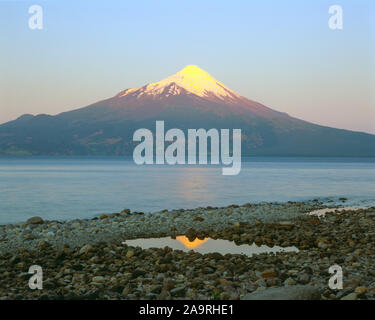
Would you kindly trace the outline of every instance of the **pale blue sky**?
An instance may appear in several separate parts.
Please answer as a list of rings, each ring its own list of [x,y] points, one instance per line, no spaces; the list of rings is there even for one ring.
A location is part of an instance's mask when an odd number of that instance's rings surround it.
[[[188,64],[197,65],[237,92],[272,108],[312,122],[342,128],[375,133],[375,98],[373,93],[375,72],[375,43],[374,7],[372,0],[305,0],[261,0],[253,1],[185,0],[91,1],[36,1],[0,1],[0,37],[1,41],[0,60],[0,123],[13,119],[24,113],[44,113],[53,114],[85,106],[98,100],[110,97],[124,89],[160,80],[178,71]],[[328,8],[335,4],[342,5],[344,12],[344,31],[333,31],[328,28]],[[42,5],[44,12],[44,29],[40,31],[28,29],[28,7],[33,4]]]

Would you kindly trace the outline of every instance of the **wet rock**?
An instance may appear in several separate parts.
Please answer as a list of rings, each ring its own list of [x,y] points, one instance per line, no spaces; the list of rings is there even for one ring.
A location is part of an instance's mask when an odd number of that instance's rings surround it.
[[[175,297],[180,297],[184,295],[186,288],[186,286],[181,286],[170,290],[171,295]]]
[[[258,291],[248,294],[244,296],[243,300],[316,300],[320,299],[320,293],[318,289],[311,286],[305,286],[299,285],[297,286],[284,287],[274,288],[268,288],[262,291]]]
[[[358,296],[357,293],[351,293],[347,295],[340,299],[343,300],[357,300]]]
[[[86,245],[84,246],[80,249],[79,254],[86,254],[90,252],[91,251],[93,251],[93,247],[90,245]]]
[[[328,246],[326,242],[320,241],[318,243],[318,247],[322,249],[324,249],[328,248]]]
[[[72,228],[77,229],[79,229],[81,226],[81,224],[77,222],[72,224]]]
[[[92,278],[92,282],[97,283],[103,283],[105,282],[105,278],[102,276],[96,276]]]
[[[41,249],[46,249],[50,247],[51,245],[48,241],[42,240],[38,243],[38,248]]]
[[[306,273],[301,274],[298,278],[298,282],[302,284],[308,284],[310,280],[310,275]]]
[[[36,225],[45,223],[44,222],[44,221],[41,217],[37,216],[36,216],[29,218],[26,223],[29,224]]]
[[[171,281],[166,281],[163,286],[162,290],[165,291],[169,291],[173,289],[175,285],[174,281],[173,281],[169,280]]]
[[[358,287],[355,289],[355,293],[359,295],[362,295],[366,293],[367,292],[367,288],[363,286],[362,287]]]
[[[152,293],[156,294],[160,294],[160,293],[162,290],[162,286],[158,284],[154,284],[156,285],[152,285],[149,290]]]
[[[275,270],[273,269],[268,269],[270,270],[266,270],[261,274],[262,278],[268,279],[266,278],[272,278],[276,276],[277,275]]]
[[[262,279],[258,279],[260,280],[255,281],[255,284],[259,287],[266,287],[267,285],[267,283]]]
[[[296,285],[296,281],[295,280],[291,278],[287,278],[284,282],[284,285]]]

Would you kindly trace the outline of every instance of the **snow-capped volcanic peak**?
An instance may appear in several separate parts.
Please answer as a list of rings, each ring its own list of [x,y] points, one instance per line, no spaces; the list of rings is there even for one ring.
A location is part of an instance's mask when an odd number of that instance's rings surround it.
[[[236,93],[218,81],[205,71],[194,65],[189,65],[177,73],[158,82],[149,84],[139,89],[127,89],[120,94],[121,97],[131,94],[138,96],[136,97],[147,96],[154,96],[163,95],[168,96],[179,95],[183,92],[189,94],[194,94],[200,97],[227,99],[237,99],[241,97]]]

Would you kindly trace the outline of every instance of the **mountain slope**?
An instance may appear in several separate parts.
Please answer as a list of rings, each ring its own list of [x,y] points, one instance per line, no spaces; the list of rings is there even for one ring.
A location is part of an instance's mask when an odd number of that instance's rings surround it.
[[[149,84],[139,88],[126,89],[113,97],[76,110],[65,112],[55,116],[43,115],[25,115],[13,121],[0,125],[0,154],[24,154],[107,155],[132,154],[135,145],[132,141],[133,132],[140,128],[147,128],[155,132],[155,120],[164,120],[166,128],[195,129],[203,128],[207,129],[238,128],[242,129],[242,143],[243,155],[313,156],[375,156],[375,136],[368,134],[330,128],[313,124],[291,117],[286,114],[274,110],[239,95],[196,66],[188,66],[179,72],[159,82]]]

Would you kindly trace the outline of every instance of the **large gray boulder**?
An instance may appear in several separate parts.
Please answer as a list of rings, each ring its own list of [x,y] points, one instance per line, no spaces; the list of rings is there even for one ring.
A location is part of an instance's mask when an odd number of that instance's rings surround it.
[[[260,291],[256,291],[246,295],[242,300],[320,300],[320,293],[318,289],[313,287],[309,285],[297,285],[295,286],[287,286],[275,288],[270,288]]]

